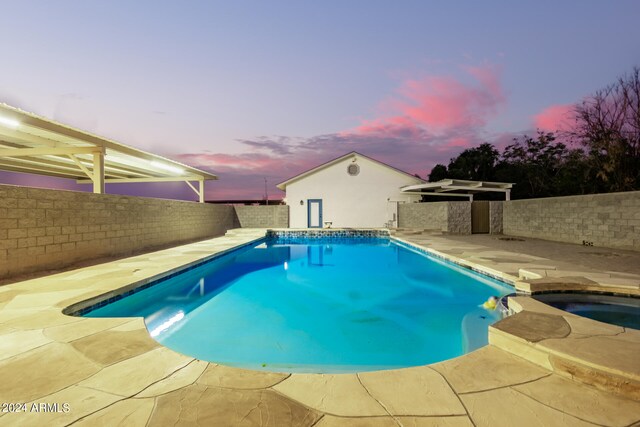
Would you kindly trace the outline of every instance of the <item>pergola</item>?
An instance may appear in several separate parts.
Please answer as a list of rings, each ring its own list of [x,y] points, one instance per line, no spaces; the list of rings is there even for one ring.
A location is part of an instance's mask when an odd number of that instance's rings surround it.
[[[0,104],[0,169],[3,170],[74,179],[81,184],[93,184],[93,193],[104,193],[106,183],[175,182],[185,182],[198,196],[200,202],[204,203],[204,181],[218,179],[216,175],[191,167],[181,163],[67,126],[5,104]]]
[[[459,197],[463,197],[473,201],[473,194],[483,192],[501,192],[505,193],[505,200],[510,200],[510,193],[513,183],[462,180],[452,179],[444,179],[436,182],[406,186],[401,188],[401,192],[411,194],[419,194],[425,196],[436,196]]]

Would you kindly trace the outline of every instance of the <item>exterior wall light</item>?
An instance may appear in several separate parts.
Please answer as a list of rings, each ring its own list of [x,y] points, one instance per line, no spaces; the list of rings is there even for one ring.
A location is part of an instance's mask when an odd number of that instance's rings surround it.
[[[304,201],[302,200],[300,200],[300,205],[304,205]]]

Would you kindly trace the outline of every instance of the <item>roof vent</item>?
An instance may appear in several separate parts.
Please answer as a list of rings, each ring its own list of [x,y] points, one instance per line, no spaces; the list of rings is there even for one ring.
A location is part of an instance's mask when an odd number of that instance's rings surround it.
[[[358,175],[360,171],[360,169],[358,165],[354,163],[353,163],[348,166],[347,171],[349,175],[354,176]]]

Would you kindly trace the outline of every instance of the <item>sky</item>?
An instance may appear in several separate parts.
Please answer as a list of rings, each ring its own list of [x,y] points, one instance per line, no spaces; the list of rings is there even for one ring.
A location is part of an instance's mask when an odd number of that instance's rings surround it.
[[[262,199],[265,195],[265,178],[270,199],[284,196],[274,185],[306,170],[354,150],[424,178],[436,163],[446,163],[462,151],[488,141],[501,148],[517,136],[543,130],[552,131],[567,125],[572,105],[640,64],[640,1],[594,1],[333,1],[311,2],[289,1],[163,1],[23,0],[19,2],[0,0],[3,21],[0,27],[0,101],[147,151],[158,153],[219,175],[219,181],[207,182],[206,199]],[[183,183],[107,185],[107,192],[195,200],[195,194]],[[0,183],[89,190],[70,181],[0,171]]]

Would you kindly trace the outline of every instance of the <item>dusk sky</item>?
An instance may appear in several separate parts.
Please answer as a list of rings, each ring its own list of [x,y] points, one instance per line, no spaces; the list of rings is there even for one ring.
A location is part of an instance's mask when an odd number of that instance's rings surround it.
[[[446,163],[463,149],[488,141],[502,147],[515,136],[566,126],[568,107],[640,64],[640,1],[475,1],[461,2],[395,1],[254,1],[20,1],[2,1],[0,88],[1,102],[216,173],[221,180],[207,183],[207,199],[263,198],[266,177],[270,199],[283,195],[274,185],[309,168],[354,150],[425,178],[436,163]],[[107,192],[192,199],[196,196],[184,183],[107,186]],[[71,181],[0,172],[0,183],[90,190]]]

